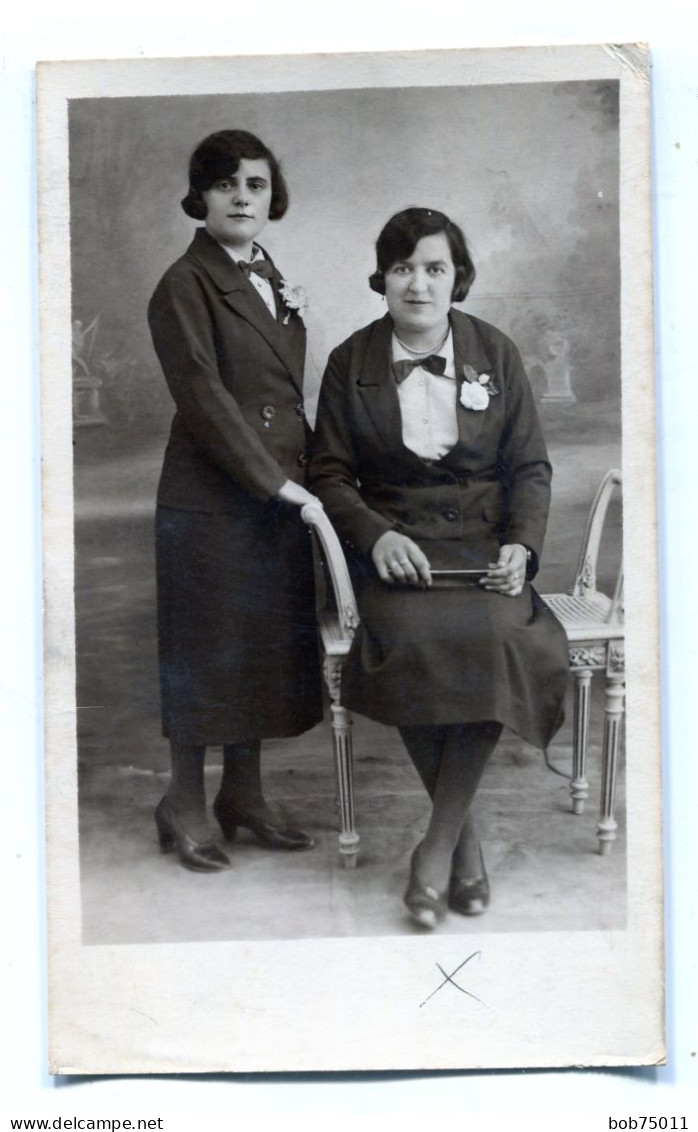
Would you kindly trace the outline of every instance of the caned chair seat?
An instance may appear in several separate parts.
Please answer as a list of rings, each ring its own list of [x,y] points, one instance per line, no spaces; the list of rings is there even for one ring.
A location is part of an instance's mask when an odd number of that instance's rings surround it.
[[[608,627],[606,621],[612,606],[612,599],[601,593],[596,593],[586,596],[576,596],[565,593],[545,595],[545,601],[560,619],[564,621],[568,633],[585,635],[590,627],[603,638],[608,634]]]

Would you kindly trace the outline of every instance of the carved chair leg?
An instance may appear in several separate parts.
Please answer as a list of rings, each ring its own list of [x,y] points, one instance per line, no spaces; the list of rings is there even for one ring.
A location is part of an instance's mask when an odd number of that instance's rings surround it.
[[[615,803],[619,742],[624,706],[625,687],[623,674],[609,675],[606,687],[605,718],[603,748],[602,789],[600,819],[597,828],[600,855],[608,855],[617,834],[617,823],[615,819]]]
[[[585,801],[589,792],[589,785],[586,776],[586,767],[588,735],[590,690],[592,675],[592,669],[574,670],[573,756],[571,789],[572,813],[579,815],[583,813]]]
[[[351,713],[341,705],[332,703],[331,707],[333,738],[339,800],[341,827],[339,838],[340,853],[346,867],[355,868],[360,839],[354,827],[353,762],[352,728],[353,724]]]
[[[355,868],[360,839],[354,827],[353,760],[352,728],[353,723],[350,711],[341,705],[341,686],[342,660],[326,654],[323,669],[331,701],[331,717],[338,797],[337,798],[341,824],[339,843],[340,854],[346,867]]]

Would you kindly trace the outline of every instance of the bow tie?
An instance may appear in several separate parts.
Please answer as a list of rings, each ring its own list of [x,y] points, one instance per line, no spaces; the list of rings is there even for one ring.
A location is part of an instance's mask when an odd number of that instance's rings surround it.
[[[237,261],[238,266],[245,274],[249,278],[252,272],[263,278],[268,279],[272,277],[273,273],[273,266],[267,259],[258,259],[251,262],[241,260]]]
[[[444,376],[446,365],[446,358],[442,356],[433,354],[420,359],[406,359],[393,362],[393,371],[397,385],[406,379],[414,368],[421,367],[433,375]]]

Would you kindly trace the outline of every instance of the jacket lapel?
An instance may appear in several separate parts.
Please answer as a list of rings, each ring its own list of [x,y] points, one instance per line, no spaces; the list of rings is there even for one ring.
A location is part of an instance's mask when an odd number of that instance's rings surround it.
[[[402,424],[396,384],[392,373],[391,356],[391,345],[393,325],[390,315],[386,314],[375,326],[369,340],[362,362],[357,384],[359,392],[376,430],[391,451],[402,446]]]
[[[468,409],[461,403],[461,392],[465,379],[464,366],[469,365],[479,375],[486,372],[491,377],[493,373],[492,362],[484,349],[480,336],[471,320],[462,312],[451,309],[450,315],[453,337],[454,355],[457,389],[457,414],[459,438],[459,443],[471,448],[482,430],[488,410],[476,410]],[[443,460],[448,460],[450,453]]]
[[[277,318],[275,322],[272,318],[272,330],[278,330],[280,344],[294,360],[293,367],[289,367],[295,382],[301,388],[303,381],[306,345],[306,329],[301,317],[297,312],[291,311],[284,304],[281,294],[282,275],[265,252],[265,257],[272,263],[273,271],[271,282],[275,297]]]
[[[207,272],[214,283],[222,293],[227,304],[261,335],[287,369],[298,391],[302,394],[305,336],[302,323],[298,317],[292,315],[287,325],[282,324],[286,313],[280,298],[279,287],[281,276],[274,265],[274,273],[271,281],[277,303],[277,319],[273,318],[262,299],[233,260],[209,233],[205,228],[199,228],[188,251]]]

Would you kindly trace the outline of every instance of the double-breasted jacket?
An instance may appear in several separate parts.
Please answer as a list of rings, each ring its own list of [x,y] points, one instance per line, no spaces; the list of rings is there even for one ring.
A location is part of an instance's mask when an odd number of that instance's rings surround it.
[[[148,316],[153,342],[177,408],[164,461],[157,502],[183,511],[234,512],[241,491],[264,502],[273,497],[287,477],[303,483],[309,434],[304,412],[302,383],[306,338],[305,327],[297,312],[285,308],[280,293],[281,275],[275,267],[272,282],[277,304],[277,319],[273,318],[243,272],[205,228],[199,228],[187,252],[171,266],[157,286],[149,306]]]
[[[481,320],[452,309],[450,314],[455,358],[458,442],[446,456],[436,461],[424,461],[403,444],[399,400],[391,366],[392,319],[389,315],[355,333],[331,354],[322,384],[315,435],[311,480],[345,541],[365,555],[384,531],[395,528],[439,555],[438,545],[448,552],[448,543],[467,543],[476,548],[483,542],[522,543],[533,552],[532,577],[545,534],[550,498],[551,468],[531,390],[517,348],[505,334]],[[493,391],[486,409],[478,411],[464,407],[460,395],[466,375],[482,377]]]
[[[168,269],[153,294],[148,313],[153,342],[176,407],[158,489],[156,539],[160,665],[164,734],[182,742],[206,744],[298,734],[321,718],[311,544],[297,507],[278,500],[278,492],[285,480],[305,481],[310,433],[304,413],[302,384],[306,333],[299,310],[285,303],[281,275],[274,265],[271,281],[276,303],[276,320],[243,271],[204,228],[199,228],[187,252]]]

